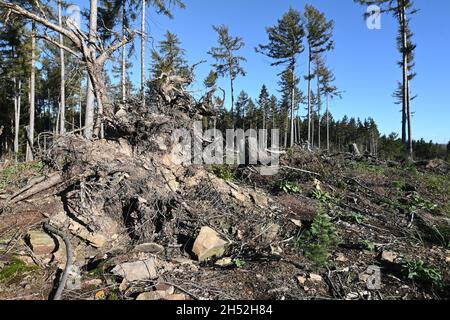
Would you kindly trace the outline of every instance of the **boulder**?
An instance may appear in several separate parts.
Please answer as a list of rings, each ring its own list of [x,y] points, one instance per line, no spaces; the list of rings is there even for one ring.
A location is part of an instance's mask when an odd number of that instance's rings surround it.
[[[222,257],[224,254],[229,242],[223,240],[217,232],[212,229],[208,227],[203,227],[200,232],[195,242],[193,247],[193,251],[197,256],[199,261],[203,262],[213,257]]]
[[[158,254],[164,252],[164,247],[156,243],[142,243],[144,244],[137,245],[134,249],[135,252],[139,252],[153,254]]]
[[[112,271],[113,274],[121,277],[125,279],[129,282],[138,281],[149,280],[158,278],[157,272],[155,264],[155,258],[151,258],[144,261],[140,261],[129,263],[124,263],[116,266]]]
[[[384,250],[381,254],[380,260],[384,262],[393,263],[395,263],[398,257],[398,256],[395,252]]]
[[[27,239],[29,243],[30,247],[35,255],[39,256],[52,254],[55,250],[57,246],[56,240],[46,233],[41,231],[30,231],[27,236]]]

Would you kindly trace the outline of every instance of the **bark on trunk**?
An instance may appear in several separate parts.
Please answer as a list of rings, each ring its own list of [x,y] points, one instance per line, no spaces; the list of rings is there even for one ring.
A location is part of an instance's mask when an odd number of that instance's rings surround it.
[[[146,79],[145,66],[145,58],[146,28],[145,24],[146,20],[146,4],[147,6],[146,0],[142,0],[142,6],[141,27],[141,85],[142,105],[145,109],[146,104],[145,97],[145,83]]]
[[[295,99],[295,66],[296,62],[293,58],[292,65],[292,83],[291,102],[291,116],[290,135],[290,147],[293,147],[295,142],[295,136],[294,119]]]
[[[33,150],[34,137],[35,123],[35,71],[36,49],[36,31],[35,24],[33,21],[32,25],[31,44],[31,65],[30,88],[30,103],[29,118],[28,139],[26,157],[26,161],[34,161]]]
[[[85,136],[88,140],[93,138],[94,122],[94,114],[95,96],[94,89],[91,77],[88,70],[87,87],[86,109],[85,114]],[[89,34],[89,41],[91,44],[91,50],[95,51],[95,47],[97,28],[97,15],[98,11],[97,6],[97,0],[90,0],[90,11]]]
[[[65,53],[64,49],[60,48],[60,75],[61,79],[60,98],[60,133],[63,134],[66,132],[65,119],[66,119],[65,114],[66,107],[65,90]],[[60,0],[58,2],[58,14],[59,26],[63,28],[62,19],[62,1]],[[61,33],[59,36],[60,43],[63,47],[64,43],[64,37]]]
[[[311,69],[312,57],[311,48],[309,48],[309,52],[308,71],[308,143],[311,143],[311,129],[312,131],[311,122]]]

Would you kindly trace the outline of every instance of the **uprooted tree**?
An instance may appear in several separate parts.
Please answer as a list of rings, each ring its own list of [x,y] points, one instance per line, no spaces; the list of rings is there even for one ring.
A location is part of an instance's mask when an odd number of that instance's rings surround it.
[[[37,36],[73,55],[85,63],[89,78],[92,83],[98,105],[98,116],[95,125],[95,130],[98,134],[99,129],[104,121],[111,122],[114,114],[114,108],[112,103],[108,96],[103,71],[105,62],[109,59],[114,52],[132,40],[136,32],[130,31],[121,37],[117,36],[115,40],[106,48],[97,44],[93,45],[90,37],[73,21],[68,21],[66,27],[52,21],[41,8],[38,3],[33,4],[26,8],[17,4],[0,0],[1,19],[5,24],[12,19],[21,18],[29,19],[40,26],[42,30]],[[48,33],[49,30],[57,33],[70,40],[72,45],[70,47],[52,38]]]

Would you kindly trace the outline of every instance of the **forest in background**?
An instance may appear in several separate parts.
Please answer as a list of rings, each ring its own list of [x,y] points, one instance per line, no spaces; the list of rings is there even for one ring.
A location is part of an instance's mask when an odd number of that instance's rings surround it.
[[[217,91],[217,77],[227,77],[231,83],[231,88],[223,88],[224,96],[210,95],[215,114],[205,121],[205,127],[213,127],[213,123],[223,130],[233,127],[245,129],[280,129],[280,140],[285,149],[306,142],[312,147],[333,152],[347,151],[351,144],[356,143],[362,151],[387,159],[399,159],[412,149],[417,160],[436,158],[448,160],[450,155],[450,141],[447,146],[412,138],[410,125],[413,113],[409,106],[414,100],[410,87],[407,94],[402,90],[414,80],[414,51],[413,34],[409,27],[410,18],[417,12],[412,1],[404,0],[395,5],[395,1],[373,1],[393,12],[399,23],[398,46],[402,60],[398,63],[404,74],[393,97],[402,108],[402,134],[381,135],[375,121],[371,118],[361,120],[346,116],[342,119],[334,119],[330,105],[334,99],[345,98],[337,87],[331,66],[327,65],[326,56],[332,54],[334,43],[333,36],[334,22],[312,6],[306,5],[303,13],[293,9],[289,10],[276,26],[266,28],[270,43],[261,45],[256,50],[274,60],[273,65],[283,65],[287,69],[280,74],[278,92],[269,92],[263,84],[259,97],[250,97],[243,89],[236,95],[233,83],[236,78],[245,75],[245,57],[239,56],[239,51],[245,44],[245,40],[237,36],[232,36],[226,26],[215,26],[218,36],[218,46],[205,51],[205,58],[210,57],[214,61],[210,75],[203,81],[205,92]],[[90,137],[102,112],[88,87],[91,82],[82,61],[72,52],[74,45],[70,39],[22,18],[10,18],[6,8],[0,24],[0,106],[2,111],[0,115],[0,153],[4,156],[26,159],[28,145],[40,143],[50,134],[61,134],[68,131]],[[141,36],[134,34],[131,30],[138,20],[138,9],[148,7],[173,18],[171,10],[174,6],[186,7],[181,1],[153,1],[119,0],[115,1],[93,0],[96,10],[81,12],[80,19],[89,20],[88,31],[100,48],[107,48],[122,38],[129,38],[123,46],[110,56],[110,72],[103,71],[104,82],[107,93],[115,103],[126,103],[130,101],[140,101],[151,109],[158,103],[155,89],[165,75],[195,78],[195,69],[187,65],[186,53],[176,34],[167,31],[165,38],[159,40],[147,66],[145,54],[146,41],[140,41]],[[32,1],[20,1],[16,3],[32,11],[43,12],[49,21],[54,20],[56,27],[71,19],[63,14],[71,9],[69,2],[44,2],[37,5]],[[129,70],[139,46],[141,44],[141,84],[131,83]],[[308,70],[295,70],[299,59],[308,62]],[[308,81],[309,92],[305,94],[298,87],[299,81]],[[292,39],[293,46],[284,46],[278,39]],[[145,26],[141,26],[140,35],[145,34]],[[293,34],[286,33],[289,28],[294,30]],[[66,46],[65,51],[58,43]],[[145,78],[149,71],[150,79]],[[178,87],[185,87],[181,82]]]

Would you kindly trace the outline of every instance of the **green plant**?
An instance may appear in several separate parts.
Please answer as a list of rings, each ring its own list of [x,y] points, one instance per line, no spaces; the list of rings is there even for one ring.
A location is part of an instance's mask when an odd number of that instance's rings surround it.
[[[12,184],[17,183],[17,178],[22,174],[28,171],[32,171],[34,176],[41,176],[44,174],[45,164],[39,161],[33,162],[21,163],[8,166],[0,171],[0,190],[4,189]]]
[[[375,243],[368,240],[365,240],[361,243],[364,245],[365,249],[369,250],[370,251],[375,251],[376,249],[376,245]]]
[[[419,282],[423,284],[430,285],[434,285],[440,287],[443,283],[443,277],[439,270],[435,267],[424,262],[420,260],[414,260],[404,259],[402,262],[402,268],[403,272],[408,279]]]
[[[438,205],[434,204],[430,201],[423,198],[416,194],[414,196],[413,194],[411,205],[413,210],[416,208],[425,209],[431,211],[435,211],[438,207]]]
[[[328,203],[333,201],[335,199],[327,192],[322,191],[322,190],[317,189],[313,191],[313,197],[323,203]]]
[[[282,181],[279,186],[279,190],[280,190],[286,193],[290,193],[297,194],[301,192],[300,186],[296,183],[288,181]]]
[[[246,264],[246,262],[242,260],[237,258],[238,259],[234,259],[233,262],[236,266],[237,268],[241,268],[245,266]]]
[[[27,273],[38,269],[38,267],[36,266],[29,266],[23,261],[16,257],[14,257],[11,262],[3,268],[0,272],[0,282],[10,282],[15,279],[21,279],[23,275]]]
[[[215,175],[221,179],[228,181],[233,180],[235,177],[235,172],[232,166],[225,164],[215,164],[213,165],[212,166],[212,170]]]
[[[336,229],[330,217],[320,209],[314,219],[310,229],[301,235],[298,240],[298,244],[304,248],[306,257],[313,261],[315,265],[320,266],[328,265],[331,250],[335,248],[339,244],[339,240]]]

